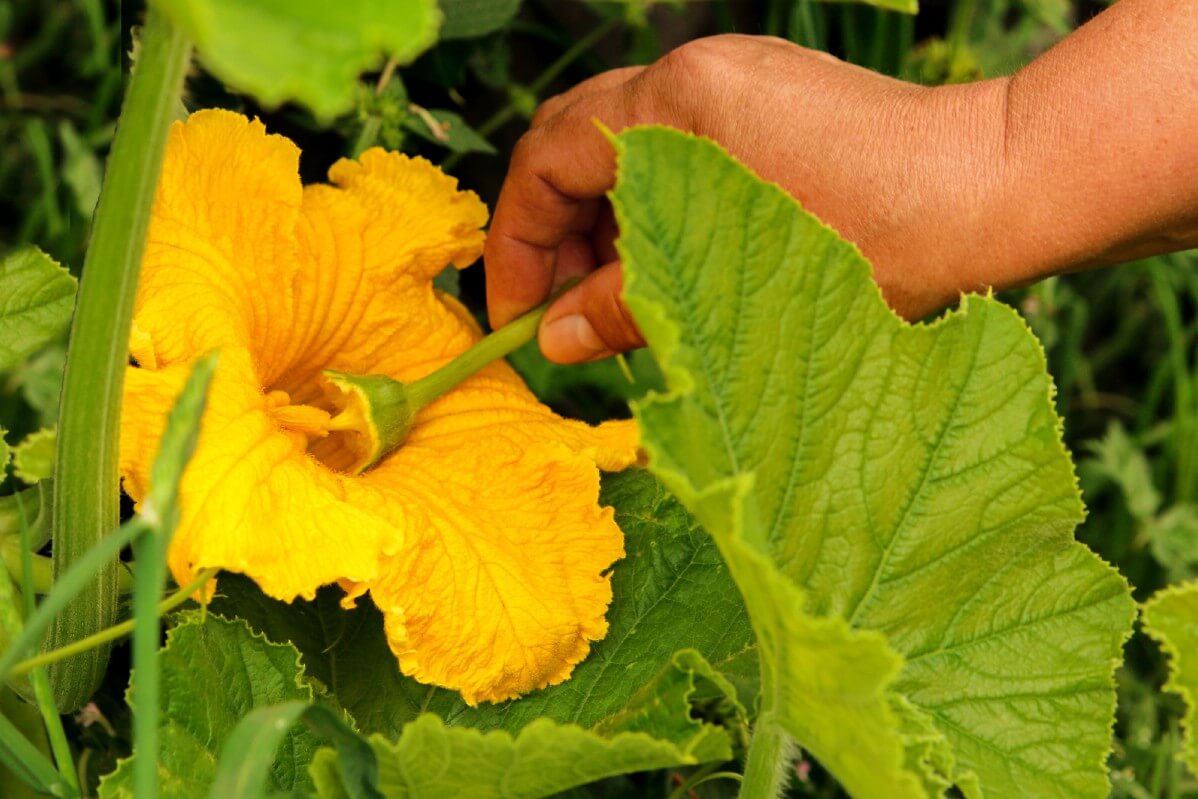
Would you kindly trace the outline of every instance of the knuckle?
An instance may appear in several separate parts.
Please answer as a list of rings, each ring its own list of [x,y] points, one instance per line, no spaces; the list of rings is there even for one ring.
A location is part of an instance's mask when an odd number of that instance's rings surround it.
[[[566,100],[563,95],[556,95],[547,99],[541,103],[534,113],[530,121],[530,128],[536,128],[543,125],[565,107]]]
[[[638,90],[633,97],[633,114],[640,121],[661,121],[663,112],[667,117],[666,121],[682,128],[702,132],[704,115],[710,113],[712,93],[722,94],[721,88],[736,68],[737,52],[742,46],[741,40],[751,41],[751,37],[727,34],[694,40],[671,50],[640,75],[636,82]],[[654,118],[641,120],[646,115]]]

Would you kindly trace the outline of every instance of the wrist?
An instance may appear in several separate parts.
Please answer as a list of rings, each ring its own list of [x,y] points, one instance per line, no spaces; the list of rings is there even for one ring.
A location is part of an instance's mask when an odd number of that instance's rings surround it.
[[[1006,107],[1009,79],[1001,78],[969,84],[927,88],[913,88],[899,99],[902,109],[876,133],[880,156],[896,163],[890,207],[881,211],[884,222],[856,241],[874,265],[875,278],[888,301],[898,314],[913,320],[957,302],[962,293],[1006,288],[1036,279],[1035,268],[1011,245],[1018,235],[1011,226],[1014,193],[1009,185],[1011,174],[1006,163]]]

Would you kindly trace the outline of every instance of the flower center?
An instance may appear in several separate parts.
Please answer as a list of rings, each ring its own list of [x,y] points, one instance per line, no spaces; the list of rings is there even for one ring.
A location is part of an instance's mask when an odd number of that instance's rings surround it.
[[[300,444],[306,447],[310,441],[323,438],[329,434],[331,417],[329,413],[311,405],[291,404],[291,397],[285,390],[272,390],[265,396],[268,411],[279,427]]]
[[[331,412],[315,405],[296,403],[287,391],[275,389],[267,392],[265,399],[268,412],[280,429],[289,436],[294,443],[326,466],[335,471],[353,473],[355,464],[361,457],[358,451],[361,447],[358,438],[365,423],[361,411],[351,409],[347,412],[338,407],[338,399],[327,392],[322,396],[318,395],[315,401],[333,406]]]

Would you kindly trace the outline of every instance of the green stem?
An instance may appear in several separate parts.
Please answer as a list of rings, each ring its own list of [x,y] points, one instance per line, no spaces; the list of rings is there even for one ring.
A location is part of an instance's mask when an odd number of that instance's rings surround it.
[[[486,336],[470,348],[436,371],[407,385],[407,394],[413,415],[466,379],[491,363],[505,357],[533,339],[536,335],[541,321],[552,300]]]
[[[57,768],[64,781],[78,794],[79,788],[72,754],[45,670],[40,668],[33,670],[31,676],[36,702],[42,717]],[[21,521],[19,542],[22,578],[21,583],[26,616],[32,616],[36,609],[31,542],[23,504],[18,496],[18,506]]]
[[[365,121],[351,149],[351,157],[356,158],[363,152],[375,144],[381,127],[381,118],[376,114],[371,114]],[[381,96],[392,78],[398,65],[397,59],[392,57],[386,63],[375,86],[374,93],[376,97]]]
[[[54,574],[56,582],[117,524],[119,517],[118,435],[120,408],[132,311],[149,220],[169,128],[181,90],[190,52],[190,42],[151,5],[142,31],[140,56],[129,82],[86,255],[70,338],[62,393],[53,497]],[[91,583],[54,621],[46,646],[56,649],[112,625],[117,613],[118,567],[115,555],[100,568]],[[50,675],[58,708],[69,712],[86,702],[102,679],[109,653],[105,647],[56,665]]]
[[[86,638],[59,649],[45,652],[15,664],[8,672],[8,679],[18,677],[39,666],[51,664],[93,648],[113,642],[131,634],[134,630],[135,621],[131,619],[100,631]],[[194,580],[158,603],[156,610],[159,616],[164,615],[184,603],[210,580],[220,570],[213,568],[200,571]]]
[[[950,16],[948,38],[950,50],[950,64],[955,64],[963,51],[968,45],[973,22],[977,14],[978,0],[958,0],[953,7]]]
[[[535,97],[543,91],[569,66],[588,51],[621,22],[619,16],[612,16],[602,22],[589,33],[580,39],[553,62],[528,86],[528,92]],[[484,138],[499,129],[518,113],[519,107],[514,100],[507,103],[477,128],[477,132]],[[443,169],[449,170],[460,161],[462,153],[454,153],[443,162]]]
[[[1186,332],[1176,291],[1169,281],[1167,272],[1160,264],[1153,264],[1149,273],[1169,342],[1168,361],[1172,369],[1173,395],[1173,434],[1169,440],[1176,460],[1175,473],[1174,500],[1180,502],[1191,501],[1194,484],[1195,459],[1194,445],[1198,430],[1194,416],[1194,401],[1187,358]]]
[[[145,521],[139,517],[135,517],[113,534],[105,536],[66,571],[56,578],[54,588],[26,621],[18,637],[0,654],[0,679],[7,679],[8,672],[20,658],[36,648],[46,632],[72,602],[93,583],[96,572],[109,562],[115,560],[123,548],[148,529]]]
[[[789,737],[768,711],[760,715],[754,729],[747,754],[745,772],[739,799],[776,799],[781,796],[789,780],[788,769],[792,745]]]
[[[719,779],[730,779],[738,781],[742,780],[742,775],[732,772],[723,772],[717,771],[723,763],[715,762],[699,768],[672,790],[666,799],[686,799],[692,790],[702,784]]]
[[[814,0],[799,0],[792,12],[792,18],[791,31],[798,34],[797,39],[798,43],[806,47],[816,49],[824,49],[822,40],[817,32],[812,7]]]

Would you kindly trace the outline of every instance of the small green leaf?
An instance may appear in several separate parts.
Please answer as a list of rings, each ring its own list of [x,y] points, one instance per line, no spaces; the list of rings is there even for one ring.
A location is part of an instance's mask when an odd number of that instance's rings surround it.
[[[28,485],[34,485],[41,481],[52,477],[56,454],[57,437],[55,429],[42,429],[31,433],[12,449],[13,474]]]
[[[0,372],[6,372],[18,366],[32,352],[62,336],[70,322],[77,282],[66,270],[37,248],[31,246],[17,250],[0,260],[0,331]]]
[[[670,391],[635,405],[651,467],[715,537],[743,595],[757,634],[763,670],[761,708],[826,766],[855,797],[917,795],[944,778],[968,793],[1002,796],[1085,797],[1105,795],[1114,703],[1113,671],[1135,610],[1125,580],[1072,537],[1084,513],[1054,407],[1042,349],[1014,311],[988,298],[969,296],[958,311],[931,325],[908,325],[888,310],[859,251],[806,212],[778,186],[763,182],[711,142],[663,128],[634,128],[615,136],[620,168],[612,200],[619,225],[626,300],[666,376]]]
[[[496,152],[495,148],[475,130],[468,126],[458,114],[452,111],[437,109],[422,110],[405,116],[403,123],[404,128],[421,138],[439,145],[455,153],[465,153],[478,152],[492,154]]]
[[[84,142],[72,125],[65,120],[59,123],[59,137],[63,147],[64,159],[61,171],[62,179],[70,188],[74,197],[77,210],[85,220],[90,220],[98,202],[102,179],[102,168],[94,150]]]
[[[1180,696],[1185,706],[1185,713],[1182,721],[1183,743],[1178,755],[1194,773],[1198,773],[1198,744],[1195,740],[1195,727],[1198,717],[1198,706],[1195,702],[1198,697],[1198,580],[1163,589],[1142,606],[1142,619],[1144,631],[1159,644],[1169,658],[1169,676],[1163,688]]]
[[[1194,576],[1198,563],[1198,506],[1188,503],[1176,505],[1146,522],[1145,529],[1153,557],[1170,574],[1170,582],[1179,582]]]
[[[66,344],[53,343],[41,349],[28,358],[13,371],[12,377],[19,386],[23,398],[37,413],[38,422],[40,427],[54,427],[57,423],[58,410],[66,358]]]
[[[445,40],[474,38],[483,36],[502,29],[512,20],[520,8],[521,0],[440,0],[440,4],[445,20],[440,32],[440,37]]]
[[[253,633],[244,623],[197,611],[181,614],[179,624],[168,632],[166,646],[158,653],[161,678],[161,747],[159,774],[161,795],[175,799],[204,799],[216,774],[218,754],[240,720],[252,710],[293,700],[309,704],[314,698],[312,687],[305,680],[296,649],[289,645],[274,644]],[[288,728],[267,779],[270,791],[295,791],[311,787],[306,768],[319,742],[315,735],[305,727]],[[101,781],[100,799],[132,799],[131,782],[133,754]],[[134,673],[130,691],[137,691],[137,677]]]
[[[441,15],[434,0],[344,0],[333,3],[311,0],[155,0],[154,5],[187,33],[210,72],[236,90],[252,94],[267,106],[276,106],[293,99],[305,105],[318,116],[326,119],[352,108],[358,76],[366,70],[380,67],[385,56],[406,63],[435,42]]]
[[[1128,434],[1122,424],[1116,421],[1111,423],[1103,439],[1090,443],[1089,449],[1095,457],[1086,464],[1114,482],[1122,492],[1131,515],[1140,522],[1148,519],[1156,513],[1161,503],[1161,495],[1154,484],[1148,460],[1143,451]]]

